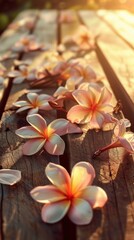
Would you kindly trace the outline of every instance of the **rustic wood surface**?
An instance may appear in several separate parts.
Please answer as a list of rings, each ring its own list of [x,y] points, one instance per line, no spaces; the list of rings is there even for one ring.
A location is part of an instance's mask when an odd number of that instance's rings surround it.
[[[11,104],[19,98],[23,98],[28,84],[24,83],[17,85],[13,85],[8,79],[8,86],[4,89],[1,100],[1,110],[3,113],[1,120],[0,137],[0,164],[1,168],[11,168],[21,170],[22,174],[22,181],[11,187],[1,185],[0,192],[0,227],[1,239],[10,240],[14,239],[21,240],[41,240],[45,239],[52,240],[101,240],[132,240],[134,235],[134,190],[133,186],[134,182],[134,160],[131,155],[126,154],[123,149],[114,149],[102,154],[94,160],[92,158],[93,153],[99,148],[104,146],[111,141],[112,132],[110,124],[105,131],[96,132],[95,130],[86,131],[88,126],[83,126],[84,134],[72,134],[64,137],[66,145],[65,153],[59,158],[43,152],[41,154],[30,157],[22,155],[22,146],[25,141],[15,135],[15,130],[20,127],[26,125],[25,114],[16,114]],[[30,14],[36,15],[36,24],[33,33],[39,41],[44,43],[52,49],[56,49],[57,44],[61,44],[68,35],[72,36],[82,22],[92,31],[94,35],[98,35],[96,49],[90,53],[88,53],[83,56],[94,69],[98,73],[103,77],[102,81],[110,88],[113,93],[113,103],[116,104],[116,100],[121,99],[123,104],[123,112],[131,121],[134,130],[134,107],[133,103],[134,99],[133,84],[134,78],[132,70],[132,65],[134,61],[134,56],[132,48],[127,44],[123,38],[115,33],[110,26],[109,27],[99,15],[93,12],[86,11],[82,11],[78,14],[73,12],[75,21],[69,24],[59,23],[58,18],[60,14],[56,10],[51,11],[27,12],[22,13],[17,19],[21,19]],[[67,217],[58,223],[50,225],[43,223],[40,216],[40,212],[42,205],[35,202],[30,196],[29,191],[35,186],[48,184],[44,171],[45,167],[50,161],[61,164],[70,172],[75,163],[82,161],[87,161],[92,163],[96,171],[96,176],[94,184],[103,188],[107,193],[109,200],[103,209],[94,211],[94,216],[92,221],[89,225],[78,227],[71,223]],[[45,61],[45,53],[40,51],[32,53],[22,54],[21,59],[32,58],[32,63],[31,67],[35,66]],[[45,118],[52,120],[57,117],[64,117],[64,113],[57,113],[53,111],[45,114]],[[13,40],[11,45],[5,39],[5,52],[15,42],[20,38],[13,35]],[[62,55],[67,59],[75,57],[74,52],[68,50]],[[55,88],[47,89],[41,91],[49,94],[54,92]],[[131,26],[130,22],[123,21],[124,30],[127,23]],[[112,85],[111,80],[111,72],[114,79]],[[20,31],[17,36],[21,36],[24,33]],[[11,60],[10,68],[14,62]],[[113,86],[117,83],[118,88]],[[5,31],[4,38],[7,39]],[[104,16],[109,14],[105,12]],[[120,114],[117,115],[120,119]],[[131,18],[133,17],[127,13]]]
[[[42,222],[40,217],[41,205],[32,200],[29,193],[35,186],[43,185],[48,184],[48,180],[46,179],[44,170],[49,161],[59,163],[58,157],[49,155],[45,151],[40,155],[37,154],[36,157],[28,157],[22,155],[22,145],[25,141],[15,135],[15,130],[22,126],[27,125],[25,118],[26,114],[15,114],[15,111],[11,111],[10,109],[13,103],[24,94],[25,90],[22,90],[30,87],[25,83],[17,85],[12,84],[11,89],[10,95],[6,104],[5,109],[5,113],[3,113],[1,124],[0,140],[1,144],[0,152],[1,158],[1,168],[12,168],[21,170],[23,180],[14,187],[9,188],[5,186],[2,186],[1,194],[2,198],[1,205],[2,211],[1,220],[1,232],[2,238],[7,239],[44,239],[44,235],[46,239],[53,239],[62,240],[62,233],[61,224],[57,223],[49,227],[49,225]],[[34,53],[34,59],[32,54],[23,54],[22,59],[28,58],[32,57],[33,61],[42,53],[38,51],[37,53]],[[56,31],[53,31],[51,35],[50,42],[46,32],[46,42],[51,43],[52,49],[53,47],[52,37],[55,42]],[[56,118],[56,112],[54,111],[49,115],[45,114],[45,118],[49,119],[50,122]],[[37,25],[41,20],[43,15],[41,12],[41,16],[37,22]],[[47,92],[53,93],[54,88]],[[49,23],[46,27],[50,28]],[[37,34],[37,32],[35,25],[35,30]],[[51,18],[54,16],[52,14]],[[41,29],[40,33],[43,31]],[[51,22],[51,26],[53,25]],[[38,36],[36,33],[36,37]],[[45,18],[45,12],[44,15]],[[55,15],[54,18],[55,21]]]
[[[134,51],[118,36],[115,33],[101,18],[98,18],[98,14],[96,12],[82,11],[80,13],[81,19],[86,25],[94,34],[96,36],[98,36],[97,41],[97,50],[98,56],[100,59],[102,65],[108,78],[112,88],[116,96],[117,100],[121,100],[123,107],[123,111],[126,117],[128,117],[131,121],[132,125],[132,129],[134,129],[134,109],[133,105],[134,99],[134,91],[133,84],[134,82],[133,67]]]

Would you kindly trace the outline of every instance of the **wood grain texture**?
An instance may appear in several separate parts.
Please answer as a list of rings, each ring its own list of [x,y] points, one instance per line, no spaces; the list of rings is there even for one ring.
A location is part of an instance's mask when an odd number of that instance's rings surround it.
[[[130,12],[126,10],[119,10],[115,11],[115,14],[124,22],[125,22],[130,25],[134,26],[134,15]]]
[[[20,37],[27,35],[29,32],[29,30],[25,27],[26,28],[22,27],[20,27],[16,30],[9,28],[7,28],[7,29],[2,35],[0,39],[0,52],[1,54],[6,52],[6,51],[10,50],[13,45],[20,39]],[[38,11],[37,10],[33,11],[34,10],[30,10],[23,12],[19,14],[17,18],[15,19],[13,23],[17,23],[19,21],[23,19],[23,20],[28,17],[32,17],[32,18],[36,19],[37,15],[38,15]]]
[[[83,134],[71,134],[64,137],[66,145],[65,153],[60,158],[50,155],[45,151],[30,157],[22,155],[22,146],[26,140],[20,138],[15,134],[15,130],[22,126],[27,125],[25,118],[26,113],[16,114],[12,106],[13,102],[25,98],[24,94],[29,86],[27,83],[16,85],[12,85],[9,97],[5,107],[0,127],[0,166],[3,168],[9,168],[21,170],[22,174],[22,180],[13,187],[1,185],[0,192],[0,226],[1,238],[7,240],[30,240],[41,240],[45,239],[52,240],[119,240],[132,240],[134,233],[134,190],[133,186],[134,182],[134,159],[121,148],[111,150],[102,154],[93,160],[92,156],[95,151],[111,142],[113,131],[110,125],[103,131],[88,130],[88,125],[83,126]],[[75,163],[85,161],[92,163],[96,171],[96,176],[94,184],[101,187],[106,191],[109,200],[103,209],[99,210],[94,210],[94,216],[92,221],[89,225],[77,227],[66,217],[59,223],[50,225],[42,222],[40,214],[42,205],[35,202],[31,197],[29,193],[35,186],[50,184],[44,173],[44,169],[49,162],[59,163],[63,166],[70,172]],[[115,81],[111,84],[110,78],[119,79],[126,90],[126,95],[128,92],[132,100],[133,94],[133,78],[131,65],[127,56],[127,49],[132,62],[133,58],[133,52],[124,41],[117,36],[94,12],[86,11],[81,11],[80,15],[83,21],[91,30],[95,35],[99,34],[96,51],[89,52],[82,55],[94,69],[102,78],[103,84],[107,86],[112,92],[111,85],[117,97],[113,96],[113,105],[119,97],[114,88]],[[57,11],[40,11],[38,14],[38,20],[33,33],[39,41],[44,43],[52,49],[56,49],[58,43],[62,43],[68,35],[72,36],[78,28],[80,23],[76,13],[74,13],[75,21],[69,24],[62,24],[57,27],[58,17]],[[29,69],[36,67],[45,62],[47,52],[36,51],[32,53],[22,54],[21,59],[33,59]],[[58,117],[65,117],[64,113],[57,113],[51,110],[43,115],[49,122]],[[62,56],[67,59],[76,57],[76,53],[67,50]],[[55,88],[47,89],[40,92],[50,94],[54,92]],[[125,67],[127,63],[129,78],[126,82],[126,73]],[[32,10],[31,13],[27,12],[22,16],[32,14]],[[117,92],[120,92],[120,87],[119,89],[116,84]],[[128,108],[128,100],[125,107]],[[133,117],[132,112],[129,113]],[[58,28],[60,30],[58,35]]]
[[[108,12],[104,10],[101,10],[97,12],[98,16],[102,18],[112,29],[112,30],[116,32],[115,33],[121,37],[133,50],[134,48],[134,34],[133,27],[132,25],[125,22],[126,21],[122,21],[122,19],[118,18],[118,15],[113,11],[108,11]]]
[[[32,33],[34,26],[30,29],[25,28],[27,27],[22,26],[17,29],[18,30],[7,29],[2,35],[0,39],[1,46],[3,46],[2,49],[2,53],[0,49],[0,55],[6,54],[8,51],[9,49],[11,52],[11,47],[19,40],[20,40],[22,36],[25,36],[31,33]],[[0,119],[2,115],[2,113],[4,110],[5,105],[12,85],[12,79],[6,78],[3,83],[0,87]],[[23,55],[22,53],[16,53],[13,57],[8,59],[8,58],[2,61],[3,66],[5,67],[7,72],[14,68],[15,70],[14,61],[15,60],[21,60]],[[14,21],[16,24],[20,21],[24,20],[29,17],[33,18],[33,22],[36,26],[36,22],[38,17],[38,11],[25,11],[27,12],[20,13],[16,19]]]
[[[134,122],[133,118],[134,110],[133,106],[134,98],[134,88],[133,90],[134,77],[132,68],[134,56],[133,50],[121,39],[108,27],[106,23],[99,18],[98,17],[95,12],[86,11],[82,11],[81,10],[80,15],[81,16],[83,21],[86,25],[94,34],[94,35],[98,35],[97,44],[98,55],[99,55],[101,63],[106,73],[108,79],[116,96],[116,98],[121,100],[123,105],[123,111],[126,117],[128,117],[131,121],[132,125],[132,129],[134,129]]]
[[[2,168],[11,168],[20,170],[22,173],[22,179],[19,183],[12,187],[4,186],[3,184],[1,193],[2,197],[1,210],[2,208],[1,227],[1,231],[4,239],[11,240],[18,239],[22,240],[27,239],[27,240],[31,239],[34,240],[38,239],[43,240],[44,238],[50,240],[56,239],[57,240],[62,240],[62,228],[60,223],[55,224],[51,225],[43,223],[41,219],[41,209],[43,205],[37,203],[30,197],[30,192],[35,186],[50,184],[48,180],[45,175],[45,169],[46,165],[50,162],[59,163],[59,159],[57,156],[53,156],[44,151],[39,154],[30,157],[22,155],[22,146],[25,141],[20,138],[15,134],[15,130],[23,126],[27,125],[25,118],[27,114],[15,114],[15,112],[12,108],[12,103],[18,99],[22,99],[25,92],[25,89],[29,87],[26,83],[17,85],[13,85],[11,89],[10,96],[8,99],[5,110],[6,110],[2,117],[1,125],[0,140],[1,144],[0,149],[0,154],[1,164]],[[54,120],[57,116],[55,111],[47,112],[43,115],[48,122]],[[23,59],[30,58],[34,60],[40,56],[40,52],[37,52],[33,54],[23,54]],[[46,89],[44,93],[52,94],[55,89]],[[49,23],[48,26],[49,29]],[[54,37],[54,31],[53,34]]]
[[[83,127],[84,134],[72,134],[67,137],[67,145],[68,149],[66,151],[70,160],[70,170],[78,162],[82,161],[86,161],[91,163],[94,167],[96,172],[96,176],[94,184],[103,188],[107,193],[109,199],[105,207],[101,210],[95,210],[93,220],[89,225],[85,226],[77,227],[76,239],[83,240],[91,239],[92,240],[97,240],[101,239],[110,240],[115,240],[132,239],[134,232],[133,223],[133,212],[134,196],[132,188],[133,188],[133,174],[134,162],[131,156],[125,155],[124,151],[119,149],[115,149],[108,152],[103,153],[101,156],[94,160],[92,158],[93,153],[98,149],[106,145],[111,142],[111,138],[113,133],[110,126],[107,126],[107,131],[101,131],[97,132],[93,130],[88,130],[88,125]],[[86,58],[95,71],[101,75],[104,76],[103,80],[105,85],[110,89],[108,81],[96,56],[96,52],[90,52],[92,53],[85,54],[84,58]],[[62,26],[62,31],[64,32],[64,36],[66,36],[66,31],[67,27]],[[67,29],[71,28],[71,24],[69,24]],[[91,20],[94,21],[94,18]]]

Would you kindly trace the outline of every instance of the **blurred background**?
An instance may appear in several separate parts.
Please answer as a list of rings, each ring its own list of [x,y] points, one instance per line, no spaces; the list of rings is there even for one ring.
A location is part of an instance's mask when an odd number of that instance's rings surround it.
[[[134,12],[134,0],[72,0],[67,0],[63,1],[55,0],[0,0],[0,33],[2,33],[7,26],[16,16],[19,12],[24,10],[27,9],[53,9],[69,9],[67,8],[74,9],[97,9],[101,8],[108,9],[126,9]]]

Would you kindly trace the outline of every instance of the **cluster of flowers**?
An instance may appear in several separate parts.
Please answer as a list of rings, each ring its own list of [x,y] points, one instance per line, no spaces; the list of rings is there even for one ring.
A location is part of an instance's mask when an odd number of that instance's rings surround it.
[[[129,120],[125,119],[118,120],[113,115],[112,94],[107,87],[99,82],[100,78],[96,74],[94,70],[89,66],[87,62],[80,58],[70,61],[66,61],[63,59],[59,61],[59,57],[56,57],[56,61],[46,63],[45,67],[40,68],[32,73],[28,71],[27,65],[19,64],[18,69],[8,73],[8,76],[14,78],[14,82],[19,83],[25,80],[31,80],[31,86],[41,85],[49,83],[54,84],[57,88],[53,95],[44,94],[38,94],[35,92],[28,92],[25,100],[18,101],[13,105],[18,108],[17,113],[29,110],[26,119],[29,125],[16,130],[16,134],[21,137],[28,140],[23,146],[23,154],[30,156],[44,149],[44,150],[53,155],[62,155],[64,152],[65,144],[61,136],[67,134],[76,133],[80,134],[83,132],[81,126],[84,124],[88,124],[89,129],[99,129],[103,128],[105,124],[110,123],[114,124],[114,139],[110,145],[96,151],[92,158],[97,156],[104,151],[114,147],[124,147],[130,153],[134,153],[134,133],[125,130],[130,126]],[[92,208],[103,207],[107,200],[107,196],[105,192],[102,188],[95,186],[91,186],[92,182],[95,177],[95,171],[92,165],[87,162],[78,162],[73,168],[70,177],[66,169],[59,165],[53,163],[49,163],[46,168],[45,172],[52,185],[40,186],[33,189],[30,194],[37,202],[44,203],[41,214],[43,221],[49,223],[54,223],[60,220],[67,214],[71,221],[78,225],[87,224],[92,220],[93,214]],[[0,172],[0,183],[12,185],[19,181],[21,177],[20,171],[14,170],[8,170],[2,169]],[[66,117],[57,119],[48,124],[46,120],[43,116],[45,111],[51,111],[54,109],[60,110],[65,112]],[[83,36],[79,44],[85,47],[85,42],[89,48],[89,34],[85,38],[85,33],[83,29]],[[31,50],[28,45],[27,41],[23,41],[24,52]],[[72,104],[66,111],[65,105],[66,101]],[[15,46],[22,51],[22,46],[20,43]],[[5,69],[0,69],[1,78]],[[33,49],[40,49],[35,43]]]

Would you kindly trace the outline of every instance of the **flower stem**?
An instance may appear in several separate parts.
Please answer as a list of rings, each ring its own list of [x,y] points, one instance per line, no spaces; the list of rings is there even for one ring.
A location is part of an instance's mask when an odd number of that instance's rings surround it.
[[[96,151],[95,152],[92,157],[94,159],[98,156],[103,152],[112,148],[119,147],[121,147],[121,145],[119,141],[118,140],[114,142],[113,142],[110,144],[100,149],[99,149]]]

